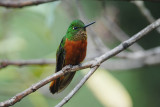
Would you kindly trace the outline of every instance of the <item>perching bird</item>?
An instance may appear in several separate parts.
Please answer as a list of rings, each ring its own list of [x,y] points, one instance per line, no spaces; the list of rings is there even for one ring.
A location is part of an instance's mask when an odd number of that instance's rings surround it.
[[[57,51],[56,56],[56,72],[60,71],[64,66],[69,65],[76,65],[81,63],[84,59],[86,55],[87,45],[87,40],[86,27],[87,27],[95,23],[96,22],[93,22],[87,25],[83,25],[85,24],[80,20],[74,20],[69,27],[66,34],[61,41],[61,42]],[[60,92],[68,86],[75,74],[75,72],[71,72],[73,73],[69,73],[57,79],[52,81],[50,85],[50,92],[53,94],[57,92]]]

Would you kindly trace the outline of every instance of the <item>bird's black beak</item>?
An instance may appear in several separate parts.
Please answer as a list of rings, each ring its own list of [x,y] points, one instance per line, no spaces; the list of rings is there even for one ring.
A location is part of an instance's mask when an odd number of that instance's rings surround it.
[[[95,23],[95,21],[91,23],[84,26],[84,28],[85,28]]]

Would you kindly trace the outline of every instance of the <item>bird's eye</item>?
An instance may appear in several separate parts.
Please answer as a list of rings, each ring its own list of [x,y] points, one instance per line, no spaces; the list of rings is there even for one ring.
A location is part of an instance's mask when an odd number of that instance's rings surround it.
[[[78,27],[73,27],[74,30],[78,29]]]

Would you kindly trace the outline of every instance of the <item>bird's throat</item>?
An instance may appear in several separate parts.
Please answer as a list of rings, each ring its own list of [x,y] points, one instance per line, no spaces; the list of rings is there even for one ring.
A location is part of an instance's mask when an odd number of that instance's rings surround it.
[[[71,37],[71,40],[75,41],[86,40],[87,38],[86,30],[81,30],[76,33],[78,34],[75,34],[75,35]]]

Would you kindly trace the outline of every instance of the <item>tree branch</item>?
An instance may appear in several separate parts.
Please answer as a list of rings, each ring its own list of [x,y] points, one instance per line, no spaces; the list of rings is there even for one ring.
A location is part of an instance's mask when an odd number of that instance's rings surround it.
[[[0,0],[0,6],[6,7],[9,8],[23,8],[21,7],[36,5],[50,2],[57,1],[55,0]]]
[[[95,60],[90,61],[86,63],[82,63],[81,65],[77,65],[72,67],[68,66],[64,67],[63,69],[56,73],[48,77],[33,85],[29,88],[13,97],[10,99],[0,103],[0,105],[1,107],[14,105],[16,103],[22,99],[26,96],[34,92],[40,88],[41,87],[45,85],[53,80],[70,72],[71,72],[91,67],[91,69],[90,71],[82,80],[72,92],[73,94],[67,96],[67,98],[68,100],[65,101],[63,100],[59,103],[63,102],[63,104],[64,104],[75,94],[84,83],[99,66],[102,63],[108,59],[124,50],[141,38],[148,33],[159,26],[160,26],[160,19],[158,19],[158,20],[148,26],[139,32],[129,39],[123,42],[118,46],[111,50],[112,51],[107,52],[101,56],[96,58]]]
[[[6,60],[0,60],[0,69],[4,68],[10,65],[18,66],[33,65],[44,65],[55,64],[56,62],[56,60],[55,59],[49,60],[51,59],[33,59],[31,60],[16,60],[12,61]]]

